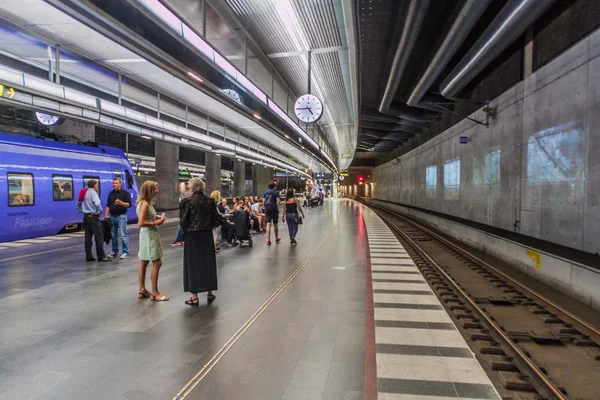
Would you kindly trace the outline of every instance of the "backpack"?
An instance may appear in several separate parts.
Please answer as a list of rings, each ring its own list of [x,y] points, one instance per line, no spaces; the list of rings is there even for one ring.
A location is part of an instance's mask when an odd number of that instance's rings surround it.
[[[276,200],[273,195],[273,190],[270,190],[265,197],[264,208],[265,206],[265,211],[268,213],[277,212],[277,204]]]
[[[75,207],[79,213],[83,213],[82,208],[82,203],[84,199],[88,189],[86,188],[82,189],[81,189],[79,193],[77,202]]]

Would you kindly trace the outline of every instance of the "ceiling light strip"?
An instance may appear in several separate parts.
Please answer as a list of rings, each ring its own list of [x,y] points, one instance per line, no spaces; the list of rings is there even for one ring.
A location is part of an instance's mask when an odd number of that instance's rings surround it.
[[[178,17],[157,0],[136,0],[149,11],[185,40],[197,49],[230,76],[238,82],[251,93],[252,93],[262,102],[267,105],[281,118],[316,149],[320,149],[320,146],[278,106],[262,91],[255,85],[231,63],[217,52],[213,47],[199,36]],[[196,80],[202,80],[191,72],[187,72]]]
[[[251,157],[260,159],[278,165],[283,168],[297,170],[295,167],[236,145],[159,119],[98,98],[92,98],[96,101],[90,101],[90,95],[47,81],[32,79],[29,75],[11,68],[0,66],[0,82],[7,83],[13,86],[23,87],[45,95],[64,99],[78,106],[67,109],[58,103],[57,111],[75,116],[93,120],[104,125],[111,126],[145,137],[166,141],[185,143],[197,148],[209,151],[214,151],[213,146],[218,147],[221,154],[235,156],[237,151],[241,151]],[[13,100],[35,106],[34,99],[47,100],[18,91]],[[141,123],[167,132],[176,136],[166,135],[157,131],[136,125],[133,123]],[[198,140],[210,144],[211,146],[189,140],[189,139]],[[131,121],[124,121],[118,118],[123,118]],[[87,108],[92,108],[98,111],[92,111]]]

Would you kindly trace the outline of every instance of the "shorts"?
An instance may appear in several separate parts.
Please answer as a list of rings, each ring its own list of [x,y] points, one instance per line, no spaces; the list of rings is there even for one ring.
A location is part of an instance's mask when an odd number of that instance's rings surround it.
[[[274,212],[272,213],[266,212],[266,223],[272,223],[277,226],[279,214],[278,212]]]

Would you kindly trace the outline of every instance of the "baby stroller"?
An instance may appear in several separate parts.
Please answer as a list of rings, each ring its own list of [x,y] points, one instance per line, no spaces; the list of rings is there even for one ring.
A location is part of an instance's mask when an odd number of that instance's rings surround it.
[[[233,218],[236,236],[238,241],[240,242],[240,247],[242,246],[243,242],[247,242],[251,248],[253,246],[253,242],[250,231],[250,215],[248,211],[242,210],[238,210],[234,212],[234,216]]]

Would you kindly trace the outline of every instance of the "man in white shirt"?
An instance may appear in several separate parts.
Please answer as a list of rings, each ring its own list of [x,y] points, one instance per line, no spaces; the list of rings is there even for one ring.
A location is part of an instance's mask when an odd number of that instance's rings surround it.
[[[260,232],[264,232],[266,228],[266,214],[262,213],[264,199],[260,199],[259,201],[252,204],[251,207],[252,214],[258,219],[259,223],[259,230]]]

